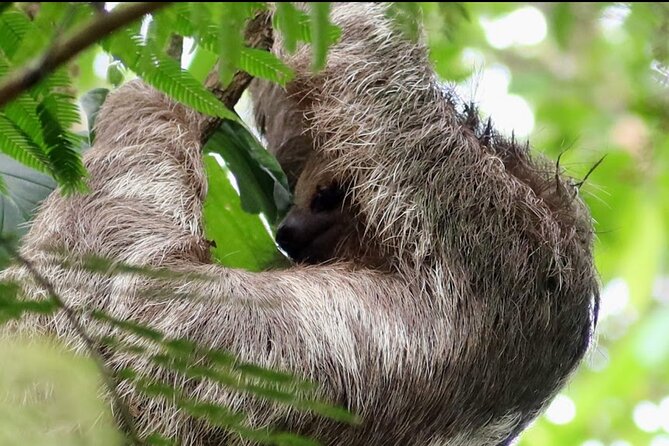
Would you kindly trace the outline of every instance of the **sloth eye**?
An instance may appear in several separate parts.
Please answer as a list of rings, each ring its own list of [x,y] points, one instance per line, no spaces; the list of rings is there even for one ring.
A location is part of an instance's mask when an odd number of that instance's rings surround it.
[[[315,194],[310,204],[311,211],[315,213],[324,212],[333,210],[341,205],[344,197],[344,191],[338,184],[334,183],[328,186],[318,186]]]

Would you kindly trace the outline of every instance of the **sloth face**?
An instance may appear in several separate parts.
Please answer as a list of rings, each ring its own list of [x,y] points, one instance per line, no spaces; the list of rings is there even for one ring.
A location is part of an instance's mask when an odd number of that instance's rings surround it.
[[[323,164],[312,158],[305,166],[296,183],[293,206],[277,229],[276,240],[280,247],[296,262],[311,264],[327,262],[341,256],[340,251],[345,243],[355,231],[354,219],[346,200],[346,188],[329,174],[320,168]]]

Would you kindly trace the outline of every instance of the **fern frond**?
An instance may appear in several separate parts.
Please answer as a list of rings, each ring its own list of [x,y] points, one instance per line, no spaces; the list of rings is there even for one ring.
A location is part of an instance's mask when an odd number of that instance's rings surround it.
[[[8,59],[12,60],[32,25],[27,17],[21,12],[15,9],[11,9],[4,12],[0,17],[0,48]]]
[[[65,193],[84,190],[85,186],[82,180],[86,172],[80,155],[75,148],[76,135],[75,135],[61,127],[60,122],[47,105],[49,101],[44,101],[38,105],[37,110],[44,134],[45,142],[48,148],[48,156],[53,175],[62,187]]]
[[[239,67],[255,77],[259,77],[265,79],[284,85],[293,78],[293,71],[279,59],[270,52],[246,47],[242,47],[239,63]]]
[[[6,105],[3,110],[5,116],[17,127],[33,141],[40,146],[44,146],[44,139],[40,121],[37,112],[38,101],[26,94],[22,94],[13,101]]]
[[[179,63],[165,56],[151,52],[149,48],[138,43],[141,39],[126,33],[120,33],[107,39],[103,43],[103,48],[121,60],[125,65],[136,73],[146,82],[176,100],[203,113],[227,119],[238,120],[237,115],[228,109],[208,90],[187,71],[182,69]]]
[[[145,81],[169,95],[171,97],[203,113],[221,118],[235,120],[239,119],[235,113],[231,111],[187,71],[181,69],[180,65],[176,62],[164,56],[154,55],[156,62],[156,68],[148,72],[142,74]]]
[[[52,173],[52,169],[50,161],[47,154],[44,149],[36,144],[29,138],[10,120],[4,114],[0,114],[0,151],[4,153],[25,165],[45,173]]]

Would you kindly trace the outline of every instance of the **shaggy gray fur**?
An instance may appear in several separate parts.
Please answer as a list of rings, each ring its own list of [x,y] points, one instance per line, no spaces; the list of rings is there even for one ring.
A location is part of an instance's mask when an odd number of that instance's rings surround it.
[[[97,141],[86,157],[91,194],[65,198],[55,193],[44,203],[21,250],[34,263],[69,304],[81,310],[103,309],[114,316],[147,324],[173,336],[186,336],[202,344],[228,349],[244,360],[292,371],[320,382],[330,400],[345,404],[363,417],[362,427],[347,426],[233,393],[210,383],[175,378],[127,354],[109,352],[108,363],[113,368],[129,365],[173,381],[191,395],[247,411],[254,426],[273,425],[314,436],[329,445],[505,445],[540,411],[578,364],[588,345],[596,313],[592,302],[599,290],[591,252],[592,228],[589,214],[569,183],[523,149],[504,141],[476,119],[474,111],[459,113],[431,69],[424,46],[407,41],[392,31],[381,4],[336,4],[331,17],[343,30],[342,40],[332,48],[325,71],[315,75],[310,72],[311,53],[304,47],[284,58],[297,74],[287,91],[293,100],[276,101],[271,87],[257,99],[272,150],[300,132],[298,124],[282,135],[281,112],[309,127],[306,139],[331,175],[351,184],[350,197],[364,230],[359,241],[373,247],[386,262],[383,268],[372,266],[344,249],[334,264],[296,267],[287,270],[253,273],[211,265],[202,230],[202,200],[207,189],[198,140],[205,119],[137,81],[128,84],[109,96],[97,121]],[[191,419],[161,401],[145,398],[123,387],[143,432],[156,428],[188,445],[240,444],[244,442]],[[127,275],[108,277],[59,266],[44,249],[64,247],[74,255],[93,253],[133,264],[165,267],[211,275],[211,281],[187,280],[168,282]],[[54,333],[82,349],[64,317],[25,320],[13,328]],[[86,325],[98,336],[109,335],[112,329],[92,322]],[[30,274],[17,266],[3,276],[25,280]],[[26,295],[35,298],[45,293],[27,280]],[[163,292],[163,300],[146,299],[146,292]],[[178,299],[184,295],[200,295],[203,300]]]

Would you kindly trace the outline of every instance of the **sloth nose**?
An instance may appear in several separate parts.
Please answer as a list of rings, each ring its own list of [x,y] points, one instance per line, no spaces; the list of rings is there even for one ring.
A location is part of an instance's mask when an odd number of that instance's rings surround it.
[[[293,208],[287,215],[279,226],[275,238],[278,245],[295,261],[313,263],[329,256],[339,237],[338,224],[339,213],[333,212],[322,212],[314,213],[308,210]]]
[[[277,229],[276,238],[275,237],[277,243],[291,258],[295,259],[299,252],[300,244],[297,239],[297,228],[286,219]]]

